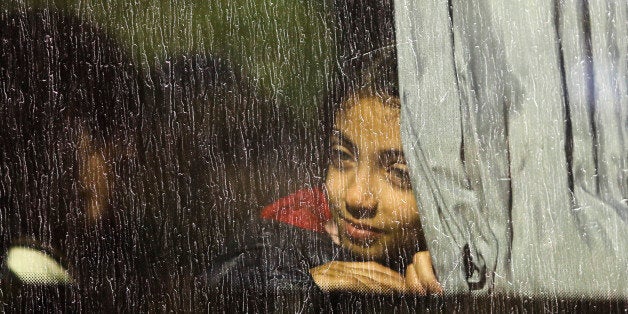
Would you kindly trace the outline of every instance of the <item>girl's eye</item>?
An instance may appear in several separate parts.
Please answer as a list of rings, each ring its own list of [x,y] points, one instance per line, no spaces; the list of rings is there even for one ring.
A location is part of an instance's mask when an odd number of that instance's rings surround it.
[[[338,169],[344,169],[349,166],[354,159],[352,154],[345,148],[340,146],[335,146],[331,148],[330,165]]]
[[[407,165],[401,163],[397,163],[388,167],[388,174],[390,182],[397,187],[404,189],[411,189],[411,181]]]

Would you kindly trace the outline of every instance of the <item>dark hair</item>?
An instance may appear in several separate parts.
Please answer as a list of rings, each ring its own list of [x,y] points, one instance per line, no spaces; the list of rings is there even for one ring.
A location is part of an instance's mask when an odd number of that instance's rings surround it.
[[[376,96],[384,99],[392,97],[399,98],[398,77],[396,51],[396,47],[392,45],[369,52],[359,57],[347,60],[343,66],[343,71],[338,92],[336,96],[334,105],[338,106],[347,100],[348,97],[356,96]]]
[[[52,10],[26,12],[0,13],[0,145],[0,224],[3,228],[0,245],[2,250],[19,238],[32,238],[42,246],[58,250],[68,258],[68,266],[83,269],[103,269],[112,266],[101,262],[112,260],[101,243],[114,242],[111,238],[116,232],[107,231],[103,221],[93,225],[87,224],[85,191],[79,179],[79,169],[83,163],[80,149],[82,136],[89,136],[97,151],[106,148],[125,152],[133,145],[138,128],[141,103],[137,72],[124,52],[111,37],[102,30],[76,17]],[[122,192],[114,195],[120,196],[127,193],[131,195],[129,174],[133,172],[132,165],[121,154],[110,161],[110,170],[119,181],[114,189]],[[109,190],[109,202],[119,208],[127,204],[114,196]],[[76,254],[87,258],[82,261]]]
[[[388,46],[395,41],[394,0],[333,0],[335,16],[335,23],[337,28],[338,48],[340,55],[345,59],[357,57],[369,52]]]

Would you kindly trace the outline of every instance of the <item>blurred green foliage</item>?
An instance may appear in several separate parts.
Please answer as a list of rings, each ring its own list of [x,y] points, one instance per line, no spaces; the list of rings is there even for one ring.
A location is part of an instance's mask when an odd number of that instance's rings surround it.
[[[242,67],[245,74],[255,82],[265,95],[287,110],[295,121],[305,126],[313,127],[316,123],[316,107],[325,95],[331,70],[334,65],[335,50],[332,7],[329,0],[306,1],[302,0],[74,0],[11,0],[0,3],[0,9],[23,10],[47,7],[70,11],[103,27],[119,38],[121,43],[127,47],[136,62],[147,70],[169,58],[185,53],[199,52],[229,59]]]

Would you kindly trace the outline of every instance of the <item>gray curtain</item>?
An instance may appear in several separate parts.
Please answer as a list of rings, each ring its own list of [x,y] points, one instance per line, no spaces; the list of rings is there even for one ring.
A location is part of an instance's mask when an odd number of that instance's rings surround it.
[[[437,276],[447,292],[498,293],[553,297],[628,298],[628,2],[621,0],[557,1],[395,0],[395,11],[402,106],[402,135],[425,232]]]

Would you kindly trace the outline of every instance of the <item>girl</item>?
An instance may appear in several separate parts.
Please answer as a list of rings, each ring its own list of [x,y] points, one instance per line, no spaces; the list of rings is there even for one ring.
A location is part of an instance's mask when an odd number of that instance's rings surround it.
[[[238,246],[233,253],[217,261],[209,273],[209,285],[221,289],[221,294],[238,302],[245,300],[260,306],[259,298],[267,298],[270,292],[276,298],[291,301],[280,304],[300,304],[304,300],[320,300],[337,293],[408,293],[427,294],[442,292],[433,272],[421,229],[420,218],[403,153],[400,132],[400,103],[397,88],[396,58],[393,47],[373,52],[354,62],[343,74],[343,80],[338,91],[341,96],[332,101],[334,116],[328,130],[330,145],[326,178],[324,188],[301,190],[263,209],[261,217],[271,221],[249,234],[255,234],[255,239]],[[232,290],[225,293],[225,286]],[[260,302],[267,307],[269,302]]]

